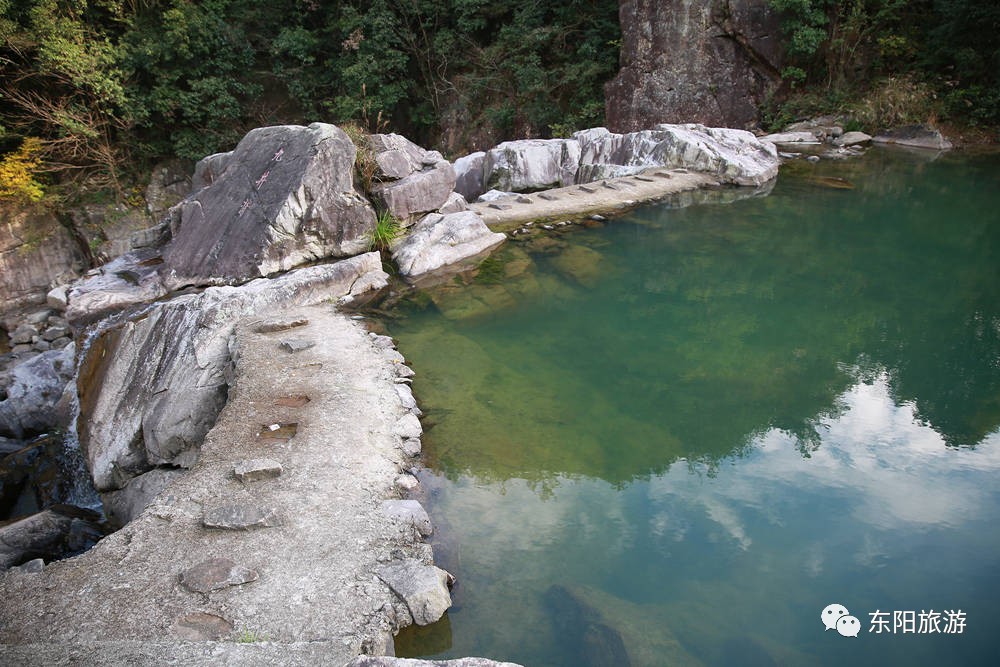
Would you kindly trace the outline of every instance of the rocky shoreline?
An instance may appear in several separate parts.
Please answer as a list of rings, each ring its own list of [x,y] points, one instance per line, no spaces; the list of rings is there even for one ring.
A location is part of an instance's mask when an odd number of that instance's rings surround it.
[[[562,140],[508,142],[476,161],[452,164],[396,135],[373,135],[358,153],[374,182],[359,187],[354,144],[334,125],[254,129],[232,153],[209,156],[195,170],[196,191],[167,212],[152,243],[126,253],[49,297],[62,315],[46,315],[53,337],[64,318],[75,340],[58,354],[77,354],[75,381],[56,375],[43,403],[61,405],[52,422],[77,414],[80,448],[110,521],[124,527],[78,557],[50,563],[36,560],[0,575],[0,657],[21,664],[121,663],[125,654],[192,664],[236,662],[252,654],[254,664],[290,664],[284,650],[341,665],[361,654],[392,654],[392,635],[405,625],[434,623],[450,606],[448,573],[435,567],[426,538],[432,527],[424,509],[404,496],[417,482],[408,472],[420,451],[420,413],[408,384],[411,372],[389,338],[369,333],[337,307],[364,300],[387,285],[378,252],[364,252],[373,237],[377,210],[393,214],[409,230],[390,250],[402,276],[411,283],[464,268],[506,240],[485,223],[503,228],[504,200],[468,205],[456,188],[469,180],[527,191],[529,216],[582,215],[596,206],[619,207],[722,183],[754,185],[772,182],[779,165],[775,148],[742,131],[671,125],[621,136],[599,128]],[[30,517],[0,527],[8,566],[25,562],[38,539],[37,520]],[[363,664],[428,664],[389,658],[359,658]],[[299,268],[310,261],[343,257],[338,262]],[[0,407],[13,409],[17,404],[5,393]],[[465,666],[494,664],[483,659],[466,659]]]

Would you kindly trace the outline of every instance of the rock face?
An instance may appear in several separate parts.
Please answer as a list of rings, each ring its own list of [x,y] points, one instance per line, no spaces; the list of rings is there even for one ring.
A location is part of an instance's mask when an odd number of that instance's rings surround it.
[[[781,35],[779,19],[766,0],[715,0],[711,2],[691,2],[687,0],[620,0],[619,16],[623,37],[620,72],[605,88],[607,122],[610,128],[619,132],[634,131],[661,123],[696,122],[712,126],[746,127],[757,119],[759,106],[779,82],[782,59],[779,41]]]
[[[57,408],[67,383],[71,381],[74,372],[73,345],[63,349],[44,352],[14,367],[10,374],[9,383],[3,388],[3,398],[0,402],[0,436],[22,439],[30,435],[41,433],[58,426],[65,426],[64,417]]]
[[[603,178],[623,176],[656,166],[675,168],[681,167],[714,175],[723,182],[739,185],[760,185],[774,178],[780,165],[776,149],[773,144],[760,141],[749,132],[723,128],[710,128],[694,124],[680,125],[659,125],[655,129],[623,134],[613,133],[602,127],[578,132],[573,137],[579,142],[581,153],[577,182],[587,182]]]
[[[448,199],[456,185],[456,174],[451,164],[436,151],[426,151],[399,134],[373,134],[369,139],[377,166],[375,176],[376,182],[372,187],[372,195],[405,226],[411,224],[422,214],[438,210]]]
[[[159,492],[165,488],[172,482],[185,474],[185,470],[174,468],[155,468],[147,472],[131,479],[122,489],[101,494],[101,499],[107,516],[112,525],[120,527],[128,523],[141,514]]]
[[[102,317],[130,305],[154,301],[167,293],[158,272],[162,259],[157,250],[147,250],[125,254],[92,271],[84,278],[72,284],[67,293],[66,318],[75,325]]]
[[[257,280],[241,287],[211,287],[200,294],[185,295],[154,305],[141,314],[101,333],[84,353],[78,379],[80,402],[79,437],[98,492],[108,492],[123,488],[132,478],[158,466],[189,467],[197,457],[200,444],[225,402],[231,361],[229,339],[238,318],[255,314],[265,314],[292,305],[302,305],[353,294],[359,286],[368,287],[386,284],[378,253],[369,253],[335,263],[297,270],[271,280]]]
[[[487,189],[484,185],[484,173],[483,168],[486,152],[479,151],[454,160],[453,167],[456,173],[456,180],[455,191],[460,194],[468,201],[473,201]]]
[[[421,277],[448,266],[476,256],[502,243],[506,238],[504,234],[491,232],[479,216],[470,211],[445,215],[431,214],[422,219],[393,251],[392,256],[397,263],[401,274],[411,280]]]
[[[0,208],[0,288],[0,312],[33,303],[44,303],[47,292],[54,286],[68,282],[81,274],[87,265],[87,258],[70,234],[51,213],[32,207],[21,208],[5,203]]]
[[[486,153],[483,164],[484,188],[505,191],[527,192],[567,186],[574,183],[580,160],[580,146],[575,139],[553,139],[549,140],[531,139],[501,143]]]
[[[212,173],[212,182],[178,205],[172,224],[172,240],[164,252],[161,274],[168,291],[189,285],[237,284],[259,277],[268,276],[313,260],[354,255],[365,251],[376,220],[370,204],[353,189],[355,147],[343,131],[332,125],[315,123],[307,127],[283,126],[257,128],[246,135],[229,158],[215,160],[222,173]],[[207,180],[204,164],[197,184]]]

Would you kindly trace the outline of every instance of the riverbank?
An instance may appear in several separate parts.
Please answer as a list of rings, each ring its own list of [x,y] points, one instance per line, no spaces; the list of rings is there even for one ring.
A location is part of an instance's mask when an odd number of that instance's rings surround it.
[[[409,514],[385,510],[383,501],[399,497],[397,480],[405,486],[413,479],[403,473],[411,460],[403,448],[403,435],[419,437],[419,425],[402,399],[399,382],[409,373],[389,340],[370,336],[360,324],[326,304],[276,313],[270,326],[260,318],[242,320],[235,333],[236,380],[227,404],[204,443],[198,463],[170,487],[137,519],[78,558],[48,564],[41,572],[10,572],[0,580],[0,662],[11,664],[53,664],[80,660],[88,664],[122,664],[126,653],[157,660],[237,662],[249,652],[263,663],[285,664],[286,650],[305,652],[303,662],[345,664],[360,653],[391,653],[391,633],[411,621],[407,607],[378,573],[396,561],[430,566],[432,555]],[[245,642],[265,642],[259,650],[247,649]],[[242,482],[236,475],[241,467],[250,469]],[[202,642],[195,650],[186,641]]]

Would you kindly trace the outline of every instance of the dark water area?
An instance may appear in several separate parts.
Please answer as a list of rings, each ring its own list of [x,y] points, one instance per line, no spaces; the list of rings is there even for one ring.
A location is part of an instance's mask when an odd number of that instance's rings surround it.
[[[398,655],[446,657],[481,655],[533,665],[994,665],[1000,646],[995,630],[1000,606],[1000,160],[997,156],[925,156],[875,149],[861,160],[787,164],[770,195],[722,204],[648,206],[599,227],[509,244],[471,279],[412,294],[388,327],[417,373],[413,389],[425,413],[423,492],[435,525],[438,560],[458,577],[454,607],[443,622],[397,636]],[[820,615],[832,603],[857,619],[857,637],[845,626],[826,629]]]

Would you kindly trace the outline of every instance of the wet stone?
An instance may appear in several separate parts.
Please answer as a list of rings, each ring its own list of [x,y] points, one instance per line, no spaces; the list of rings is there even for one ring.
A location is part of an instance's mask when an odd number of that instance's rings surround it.
[[[234,468],[234,474],[237,479],[245,483],[275,478],[281,475],[283,471],[282,465],[277,461],[270,459],[253,459],[240,461]]]
[[[203,561],[180,574],[180,584],[191,592],[206,593],[228,587],[252,582],[258,580],[258,573],[254,570],[240,566],[226,558],[216,558]]]
[[[234,627],[233,623],[222,617],[214,614],[203,612],[194,612],[178,618],[172,628],[174,635],[181,639],[192,641],[207,641],[219,639],[226,636],[232,632]]]
[[[315,342],[303,339],[290,339],[280,342],[280,348],[290,353],[296,353],[311,348],[315,346]]]
[[[257,326],[254,330],[257,333],[270,333],[282,331],[307,325],[310,321],[306,318],[295,318],[293,319],[275,319],[264,322]]]
[[[259,528],[279,526],[282,522],[278,513],[274,508],[243,504],[230,504],[209,509],[205,512],[202,523],[205,527],[232,530],[246,530]]]

